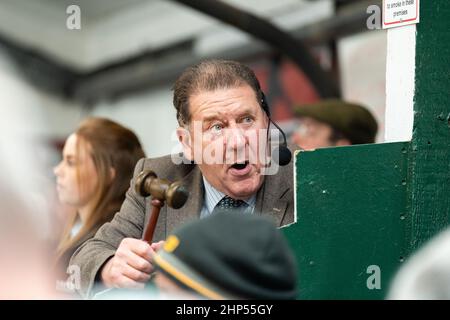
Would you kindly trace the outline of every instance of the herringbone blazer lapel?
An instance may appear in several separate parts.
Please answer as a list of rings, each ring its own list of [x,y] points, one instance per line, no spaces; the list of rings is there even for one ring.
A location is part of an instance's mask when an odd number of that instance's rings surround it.
[[[288,204],[288,201],[284,199],[284,195],[289,192],[289,188],[281,188],[280,190],[280,185],[276,186],[270,181],[272,176],[267,176],[263,185],[258,192],[255,207],[256,213],[265,216],[267,216],[274,220],[277,226],[281,226],[284,216],[285,216]]]
[[[256,213],[269,217],[274,220],[277,226],[281,227],[281,226],[294,221],[293,194],[293,181],[292,177],[293,173],[293,165],[291,160],[291,163],[283,167],[279,167],[279,171],[274,175],[266,175],[264,183],[257,194],[256,207],[255,206]]]

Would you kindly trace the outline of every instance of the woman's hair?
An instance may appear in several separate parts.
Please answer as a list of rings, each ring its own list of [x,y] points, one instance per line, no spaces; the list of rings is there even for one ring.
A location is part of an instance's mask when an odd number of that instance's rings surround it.
[[[77,148],[78,154],[81,145],[87,146],[98,176],[98,182],[96,191],[92,198],[92,202],[91,211],[79,232],[75,237],[71,238],[71,231],[77,219],[76,215],[70,218],[63,232],[61,240],[58,246],[56,258],[58,260],[79,241],[85,237],[90,233],[97,230],[101,225],[111,220],[120,207],[125,198],[125,194],[129,186],[133,174],[134,168],[139,159],[145,157],[145,154],[137,136],[130,130],[108,119],[92,117],[85,120],[81,123],[75,132],[77,138]],[[77,171],[79,189],[83,187],[83,182],[80,178],[82,175]],[[111,167],[115,174],[113,178]]]

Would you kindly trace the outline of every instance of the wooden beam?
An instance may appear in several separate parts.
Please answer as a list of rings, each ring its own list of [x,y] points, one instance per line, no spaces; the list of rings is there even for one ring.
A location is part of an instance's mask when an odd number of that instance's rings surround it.
[[[300,67],[315,87],[317,91],[323,98],[340,97],[340,91],[338,85],[333,81],[333,77],[320,67],[319,63],[314,59],[308,48],[302,41],[295,38],[287,32],[282,30],[270,22],[251,13],[235,7],[219,0],[214,1],[204,0],[172,0],[204,13],[243,31],[265,42],[269,45],[276,51],[288,57]]]

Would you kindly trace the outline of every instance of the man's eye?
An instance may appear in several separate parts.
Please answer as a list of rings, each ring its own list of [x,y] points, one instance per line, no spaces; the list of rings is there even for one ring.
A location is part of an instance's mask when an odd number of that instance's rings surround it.
[[[220,124],[216,124],[214,125],[210,127],[212,128],[210,128],[213,133],[220,133],[223,128],[224,127]]]
[[[248,123],[246,124],[251,123],[253,122],[253,118],[249,117],[244,117],[242,120],[243,123]]]

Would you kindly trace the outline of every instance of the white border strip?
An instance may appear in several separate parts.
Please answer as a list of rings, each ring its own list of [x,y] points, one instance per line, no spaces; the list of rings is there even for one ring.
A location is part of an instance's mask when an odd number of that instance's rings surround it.
[[[415,64],[416,42],[416,25],[411,25],[398,28],[389,29],[387,36],[387,54],[386,77],[386,96],[385,131],[385,142],[407,141],[411,140],[412,136],[414,115],[413,108],[415,85]]]

